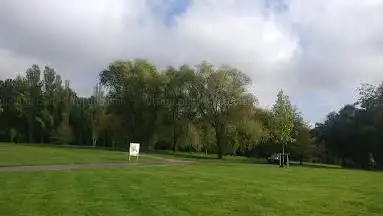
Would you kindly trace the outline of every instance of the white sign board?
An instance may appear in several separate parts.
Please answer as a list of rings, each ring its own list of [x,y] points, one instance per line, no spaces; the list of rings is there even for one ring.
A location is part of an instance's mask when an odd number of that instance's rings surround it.
[[[136,156],[138,160],[139,153],[140,145],[139,143],[130,143],[129,154],[129,159],[130,161],[130,156]]]

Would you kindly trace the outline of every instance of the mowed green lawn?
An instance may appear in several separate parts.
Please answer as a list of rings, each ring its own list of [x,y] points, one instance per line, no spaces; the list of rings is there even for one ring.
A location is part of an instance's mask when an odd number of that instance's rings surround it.
[[[275,166],[244,163],[216,162],[205,163],[201,159],[198,164],[179,166],[155,167],[138,167],[96,170],[0,172],[0,215],[12,216],[17,215],[31,216],[58,215],[78,216],[87,215],[91,216],[100,215],[127,216],[168,215],[274,215],[301,216],[314,215],[358,216],[362,215],[375,216],[383,214],[383,173],[375,172],[335,169],[309,168],[294,167],[287,169],[282,169]],[[74,153],[79,149],[68,149]],[[45,154],[41,147],[40,154]]]
[[[10,144],[0,143],[0,166],[34,165],[46,165],[69,164],[94,163],[97,162],[128,162],[128,152],[111,151],[88,148],[71,148],[48,146],[40,146],[26,145]],[[145,156],[140,158],[140,161],[147,159]]]

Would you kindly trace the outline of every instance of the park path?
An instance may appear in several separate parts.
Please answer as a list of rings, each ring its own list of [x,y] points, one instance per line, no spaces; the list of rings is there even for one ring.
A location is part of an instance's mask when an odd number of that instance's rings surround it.
[[[179,160],[164,158],[156,156],[144,156],[149,157],[158,161],[152,161],[140,163],[141,162],[111,162],[95,163],[73,164],[51,165],[43,165],[21,166],[12,166],[0,167],[0,172],[5,172],[28,171],[43,171],[66,170],[90,169],[122,168],[141,167],[164,166],[185,165],[194,163],[193,161]]]

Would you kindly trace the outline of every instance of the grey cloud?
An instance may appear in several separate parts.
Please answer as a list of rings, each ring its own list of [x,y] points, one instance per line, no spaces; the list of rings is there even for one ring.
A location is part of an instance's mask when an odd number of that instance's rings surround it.
[[[173,26],[167,27],[163,21],[169,2],[175,0],[149,1],[117,0],[112,1],[102,0],[50,0],[20,1],[2,0],[0,4],[0,63],[1,77],[18,73],[32,63],[49,64],[54,67],[70,80],[80,93],[90,93],[97,79],[98,72],[112,60],[145,57],[161,67],[171,64],[187,63],[193,65],[205,59],[215,64],[229,64],[239,68],[252,77],[255,84],[249,88],[259,97],[261,104],[268,106],[272,104],[279,89],[283,89],[290,95],[293,102],[300,105],[304,113],[312,102],[307,100],[308,95],[315,95],[320,105],[325,108],[307,116],[311,122],[320,119],[324,114],[352,100],[352,92],[361,81],[378,81],[383,79],[383,68],[381,38],[383,38],[383,5],[381,0],[359,0],[316,1],[284,0],[286,7],[278,12],[270,12],[261,1],[208,0],[192,1],[186,12],[173,18]]]

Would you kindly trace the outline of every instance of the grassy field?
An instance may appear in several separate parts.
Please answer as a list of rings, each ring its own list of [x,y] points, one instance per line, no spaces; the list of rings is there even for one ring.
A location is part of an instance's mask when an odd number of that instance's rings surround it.
[[[65,164],[94,163],[92,162],[128,162],[128,155],[126,152],[110,151],[88,148],[77,148],[75,149],[71,148],[48,146],[40,146],[24,145],[10,144],[0,143],[0,166],[34,165]],[[147,159],[145,156],[140,158],[141,161]]]
[[[17,215],[30,216],[58,215],[79,216],[111,215],[115,216],[124,215],[141,216],[152,215],[259,215],[270,216],[274,215],[299,216],[315,215],[358,216],[362,215],[375,216],[382,215],[383,209],[383,189],[382,185],[383,173],[351,170],[295,167],[288,169],[282,169],[275,166],[233,162],[222,163],[215,161],[206,163],[200,159],[198,164],[179,166],[157,167],[135,167],[123,169],[84,170],[62,171],[4,172],[0,172],[0,215],[13,216]],[[36,147],[36,151],[41,155],[49,154],[51,148]],[[79,149],[65,149],[75,155]],[[94,154],[111,154],[98,152]],[[0,162],[4,165],[2,156]],[[3,150],[8,147],[2,146]],[[29,153],[23,156],[28,157]]]

